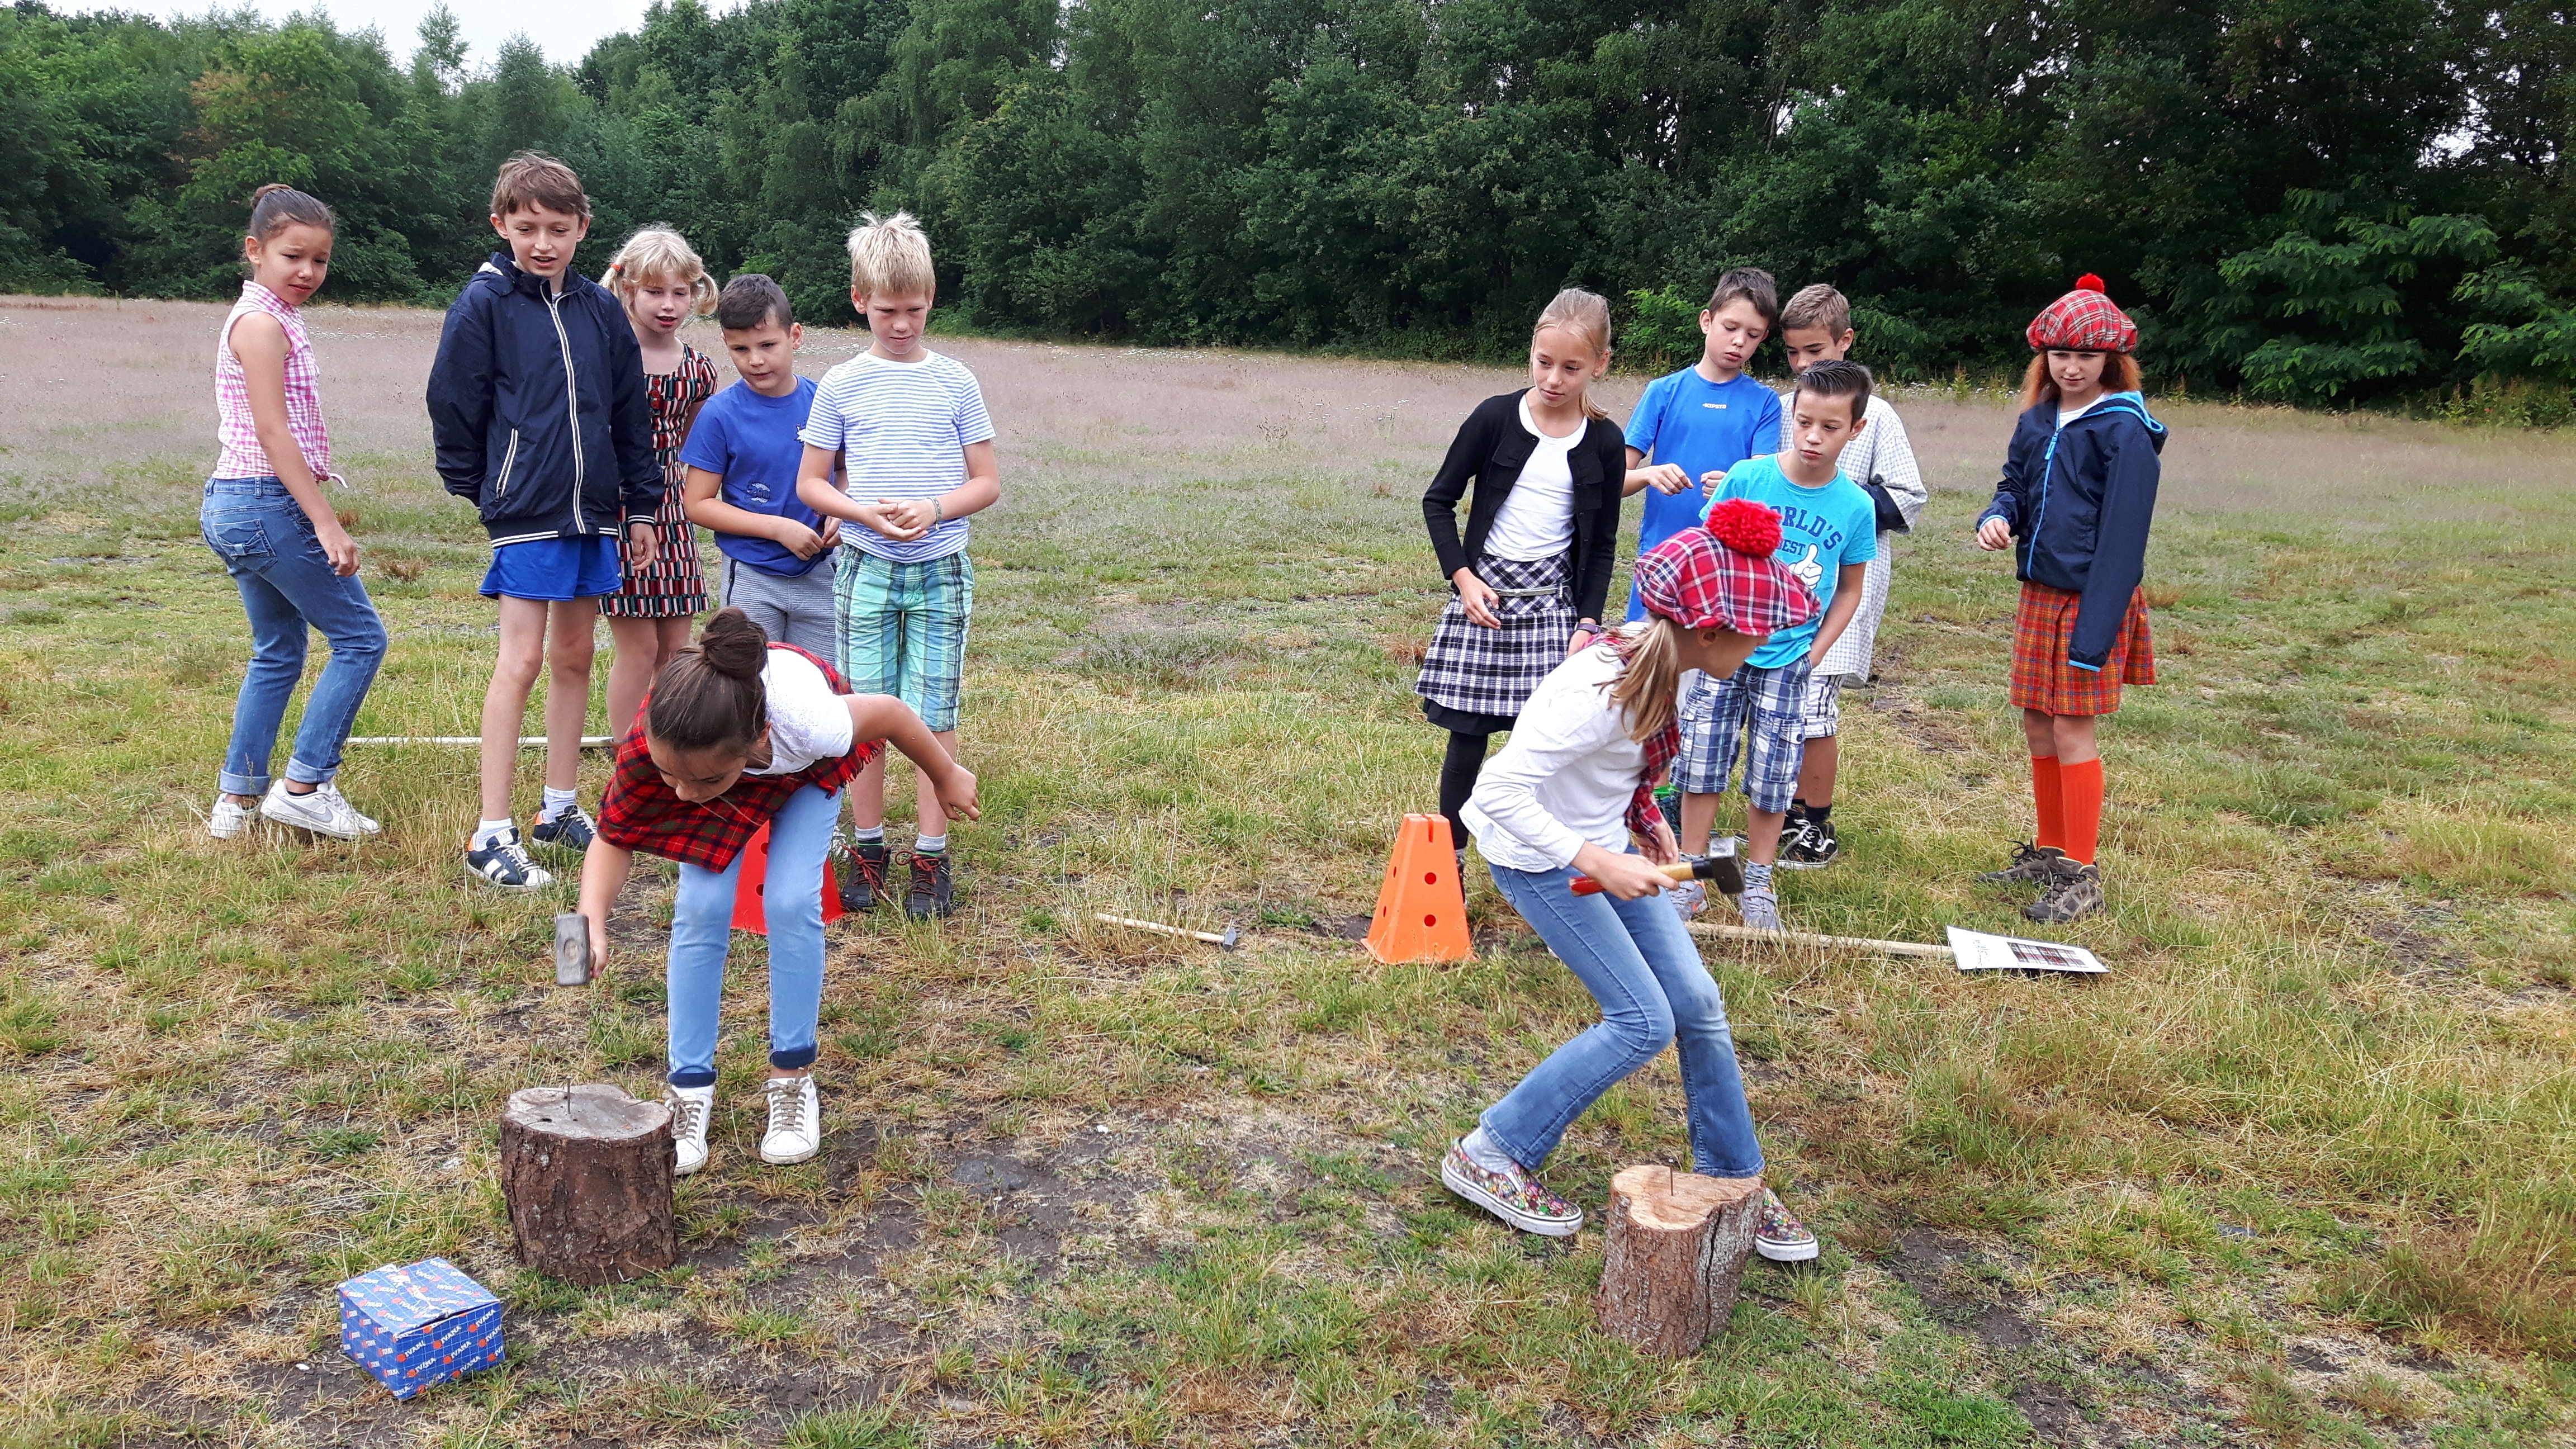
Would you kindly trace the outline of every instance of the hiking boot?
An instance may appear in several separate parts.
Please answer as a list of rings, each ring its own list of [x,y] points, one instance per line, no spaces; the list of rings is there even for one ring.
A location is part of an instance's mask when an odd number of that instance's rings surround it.
[[[1738,900],[1742,923],[1748,929],[1776,933],[1784,930],[1776,893],[1771,887],[1747,885]]]
[[[760,1152],[763,1161],[777,1166],[808,1161],[818,1153],[820,1142],[819,1100],[811,1072],[791,1077],[772,1077],[766,1083],[769,1117]]]
[[[2098,864],[2078,865],[2061,857],[2053,863],[2053,876],[2042,896],[2023,912],[2028,919],[2042,924],[2066,924],[2098,912],[2104,907],[2105,899]]]
[[[1998,884],[2021,882],[2047,883],[2052,879],[2054,862],[2064,859],[2064,852],[2056,847],[2041,847],[2024,842],[2016,844],[2010,865],[2001,870],[1982,873],[1974,877],[1979,883]]]
[[[1559,1237],[1575,1235],[1585,1219],[1582,1211],[1547,1189],[1516,1164],[1509,1173],[1493,1172],[1468,1157],[1462,1141],[1454,1141],[1442,1160],[1440,1172],[1442,1182],[1450,1191],[1485,1209],[1517,1229],[1542,1236]]]
[[[1816,869],[1831,865],[1838,857],[1838,842],[1830,818],[1820,821],[1802,815],[1792,822],[1794,834],[1784,837],[1777,861],[1779,868],[1795,870]]]
[[[332,784],[325,783],[302,795],[291,792],[283,779],[272,783],[258,810],[265,820],[332,838],[353,841],[381,832],[380,824],[355,810]]]
[[[955,905],[952,862],[947,852],[925,853],[916,851],[909,857],[910,881],[904,903],[905,914],[916,919],[942,918],[954,913]]]
[[[464,857],[465,868],[476,877],[497,888],[513,892],[525,892],[540,889],[553,882],[551,873],[533,864],[516,829],[512,827],[498,835],[490,846],[469,848]]]
[[[844,860],[845,870],[838,882],[841,907],[848,913],[870,912],[886,895],[886,884],[890,863],[890,849],[882,842],[854,842],[848,846]]]
[[[1789,1211],[1776,1193],[1766,1187],[1755,1237],[1755,1249],[1766,1260],[1785,1263],[1809,1261],[1819,1256],[1820,1246],[1817,1237]]]
[[[665,1104],[672,1113],[672,1134],[675,1145],[674,1176],[688,1176],[704,1166],[709,1156],[707,1134],[716,1089],[711,1085],[700,1087],[667,1087]]]
[[[586,852],[596,834],[594,822],[577,802],[550,821],[541,819],[534,825],[532,833],[536,843],[579,855]]]

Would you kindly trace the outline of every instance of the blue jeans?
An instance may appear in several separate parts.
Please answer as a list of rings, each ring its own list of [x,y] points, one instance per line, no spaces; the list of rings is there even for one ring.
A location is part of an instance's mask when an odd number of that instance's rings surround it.
[[[201,508],[201,536],[226,566],[240,593],[252,628],[253,652],[236,705],[234,725],[218,788],[233,795],[262,795],[270,786],[270,762],[287,705],[304,671],[309,629],[320,631],[330,646],[330,659],[311,690],[285,772],[290,782],[321,784],[335,778],[346,739],[386,652],[387,632],[360,579],[335,575],[307,516],[276,477],[209,479]]]
[[[769,949],[770,1063],[780,1069],[802,1069],[814,1063],[824,961],[821,887],[825,859],[838,813],[838,796],[810,785],[796,792],[772,820],[764,889]],[[714,1084],[722,986],[739,875],[747,849],[720,872],[681,861],[667,969],[669,1081],[673,1086],[694,1087]]]
[[[1492,865],[1491,872],[1501,892],[1594,997],[1603,1011],[1603,1020],[1558,1049],[1481,1117],[1483,1127],[1516,1161],[1534,1170],[1555,1151],[1565,1130],[1607,1089],[1650,1063],[1668,1043],[1677,1042],[1688,1115],[1693,1171],[1714,1176],[1756,1176],[1764,1165],[1737,1065],[1722,996],[1672,905],[1659,895],[1624,902],[1604,893],[1578,897],[1569,888],[1579,873],[1569,868],[1533,873]]]

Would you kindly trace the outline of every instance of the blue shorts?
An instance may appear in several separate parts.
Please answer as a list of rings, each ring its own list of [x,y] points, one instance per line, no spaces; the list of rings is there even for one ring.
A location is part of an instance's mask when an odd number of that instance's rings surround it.
[[[1745,738],[1744,791],[1755,810],[1784,814],[1792,803],[1802,762],[1810,668],[1804,656],[1770,670],[1745,664],[1724,680],[1702,675],[1681,706],[1681,747],[1674,773],[1675,786],[1685,794],[1724,794],[1734,767],[1739,733]]]
[[[577,538],[545,538],[495,545],[491,564],[479,591],[484,596],[551,602],[613,594],[622,586],[623,576],[617,537],[604,533]]]

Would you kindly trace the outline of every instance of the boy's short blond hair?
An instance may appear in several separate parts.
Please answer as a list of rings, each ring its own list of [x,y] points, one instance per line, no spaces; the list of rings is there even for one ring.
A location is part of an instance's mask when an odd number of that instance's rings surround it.
[[[1831,338],[1838,339],[1851,331],[1851,312],[1846,298],[1831,285],[1819,283],[1800,289],[1781,310],[1780,330],[1823,329]]]
[[[677,231],[666,226],[651,226],[637,232],[624,244],[608,266],[604,279],[621,300],[630,300],[637,287],[653,281],[676,281],[689,283],[691,294],[690,316],[702,316],[714,306],[719,292],[698,254]]]
[[[847,245],[852,260],[851,281],[853,289],[862,295],[910,296],[931,294],[936,289],[930,248],[926,235],[912,214],[900,211],[884,220],[872,213],[862,214],[861,224],[849,233]]]
[[[498,171],[491,197],[491,215],[505,217],[522,208],[540,207],[589,219],[591,207],[577,174],[565,163],[537,151],[522,151],[504,161]]]

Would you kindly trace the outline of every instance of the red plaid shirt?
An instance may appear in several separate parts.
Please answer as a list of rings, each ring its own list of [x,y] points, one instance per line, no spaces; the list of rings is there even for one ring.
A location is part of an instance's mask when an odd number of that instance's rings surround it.
[[[724,871],[748,842],[800,790],[808,786],[835,792],[863,769],[882,747],[882,741],[857,741],[849,753],[783,776],[742,775],[724,794],[706,802],[684,802],[670,789],[651,759],[644,729],[636,727],[623,738],[597,826],[600,836],[616,846]],[[795,646],[774,642],[768,647],[795,652],[817,665],[835,695],[853,693],[830,664]]]

